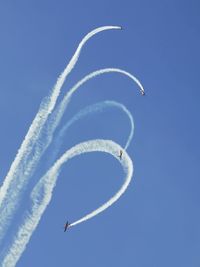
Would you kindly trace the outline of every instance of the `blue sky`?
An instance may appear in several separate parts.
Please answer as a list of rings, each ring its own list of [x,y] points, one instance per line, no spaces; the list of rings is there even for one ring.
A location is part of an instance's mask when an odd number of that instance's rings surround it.
[[[105,25],[121,25],[124,30],[103,32],[91,39],[84,48],[79,61],[63,88],[63,93],[85,75],[94,70],[106,67],[119,67],[131,72],[140,79],[146,90],[146,97],[141,97],[136,87],[125,77],[115,74],[108,74],[88,82],[76,95],[70,105],[65,116],[66,121],[84,106],[104,100],[113,100],[123,103],[133,114],[135,122],[135,135],[128,152],[133,160],[135,169],[132,183],[123,197],[112,207],[100,215],[63,233],[63,226],[66,220],[74,221],[107,200],[121,185],[123,177],[121,167],[111,157],[96,153],[75,158],[64,167],[55,190],[53,198],[40,223],[17,266],[69,266],[73,267],[82,266],[109,266],[146,267],[189,266],[196,267],[200,265],[199,251],[200,247],[199,178],[200,131],[199,122],[199,51],[200,43],[199,30],[200,24],[199,11],[200,5],[198,1],[126,1],[46,1],[27,1],[23,0],[17,3],[13,1],[1,1],[0,6],[0,30],[1,34],[0,51],[1,55],[0,66],[0,119],[1,123],[0,140],[0,174],[2,182],[37,111],[41,101],[48,93],[53,86],[58,76],[68,62],[82,37],[92,29]],[[82,141],[95,138],[111,139],[124,146],[129,129],[127,118],[117,110],[112,109],[79,122],[70,129],[63,145],[62,151]]]

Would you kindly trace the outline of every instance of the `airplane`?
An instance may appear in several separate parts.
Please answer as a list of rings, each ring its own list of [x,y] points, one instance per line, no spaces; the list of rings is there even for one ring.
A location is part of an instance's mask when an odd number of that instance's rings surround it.
[[[145,92],[143,91],[141,91],[142,96],[145,96]]]
[[[120,152],[119,157],[121,161],[122,157],[123,151],[121,149]]]
[[[66,232],[66,231],[70,225],[68,221],[67,221],[65,225],[64,226],[64,232]]]

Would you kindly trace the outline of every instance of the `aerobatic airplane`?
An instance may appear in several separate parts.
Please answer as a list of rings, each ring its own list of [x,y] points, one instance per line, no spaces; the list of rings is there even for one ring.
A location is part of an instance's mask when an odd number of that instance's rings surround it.
[[[67,221],[65,225],[64,226],[64,232],[66,232],[66,231],[70,225],[68,221]]]
[[[120,152],[119,157],[121,161],[122,157],[123,151],[121,149]]]

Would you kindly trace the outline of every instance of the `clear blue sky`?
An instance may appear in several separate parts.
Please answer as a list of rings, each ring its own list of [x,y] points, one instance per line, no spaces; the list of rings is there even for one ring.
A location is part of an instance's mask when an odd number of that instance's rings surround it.
[[[101,204],[118,189],[122,182],[122,172],[120,166],[111,157],[100,154],[85,155],[75,159],[65,166],[60,176],[51,204],[46,211],[25,252],[16,266],[22,267],[63,266],[77,267],[81,266],[94,267],[170,267],[200,267],[200,213],[199,209],[200,197],[200,173],[199,169],[200,147],[199,105],[200,95],[199,86],[200,52],[200,31],[199,0],[173,1],[146,0],[100,1],[35,0],[31,1],[20,1],[0,1],[0,31],[1,35],[0,48],[0,119],[1,123],[0,140],[0,174],[2,182],[11,164],[43,97],[46,96],[75,50],[78,43],[85,34],[94,28],[105,25],[121,25],[124,30],[100,33],[88,42],[83,51],[76,67],[63,88],[64,93],[77,81],[91,71],[106,67],[120,67],[135,74],[142,82],[146,90],[146,97],[141,97],[133,84],[126,78],[116,74],[109,74],[94,80],[85,85],[74,98],[65,116],[66,121],[82,107],[103,100],[114,100],[125,104],[135,118],[135,137],[127,152],[133,160],[135,169],[133,181],[125,195],[111,208],[97,217],[63,233],[63,226],[66,220],[73,221]],[[112,139],[123,146],[130,127],[125,116],[113,109],[80,122],[72,127],[63,145],[63,151],[81,141],[96,138]]]

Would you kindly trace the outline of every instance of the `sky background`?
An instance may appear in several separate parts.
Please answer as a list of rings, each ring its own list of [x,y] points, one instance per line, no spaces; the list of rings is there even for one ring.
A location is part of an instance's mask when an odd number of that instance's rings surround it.
[[[22,267],[58,266],[133,267],[177,267],[200,267],[200,209],[200,174],[199,167],[200,149],[199,102],[200,98],[199,81],[200,57],[199,49],[200,45],[200,4],[198,0],[182,1],[149,0],[99,1],[42,0],[26,1],[9,1],[1,0],[0,5],[0,74],[0,119],[1,123],[0,140],[0,179],[2,183],[43,98],[47,95],[61,72],[70,59],[82,37],[91,30],[97,27],[107,25],[121,25],[124,31],[109,31],[98,34],[87,43],[83,50],[78,63],[62,89],[63,94],[76,82],[91,71],[107,67],[119,67],[132,73],[142,81],[146,91],[146,96],[142,97],[134,84],[127,78],[117,74],[107,74],[86,83],[74,97],[63,120],[66,121],[84,106],[105,100],[113,100],[123,103],[133,114],[135,122],[135,136],[127,152],[133,160],[135,170],[132,182],[125,195],[112,207],[98,216],[63,233],[63,225],[68,220],[72,222],[106,201],[121,186],[123,179],[123,173],[120,166],[111,156],[97,153],[77,157],[65,165],[57,183],[52,201],[41,220],[17,266]],[[64,141],[61,153],[81,141],[98,138],[111,139],[124,146],[130,128],[128,120],[119,110],[112,109],[79,122],[70,129]]]

